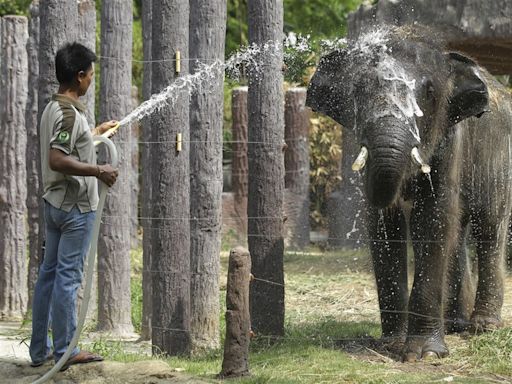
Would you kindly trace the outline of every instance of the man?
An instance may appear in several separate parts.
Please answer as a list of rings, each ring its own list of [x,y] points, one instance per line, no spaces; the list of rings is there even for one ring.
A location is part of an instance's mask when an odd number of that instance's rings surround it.
[[[40,125],[40,139],[45,212],[46,247],[34,293],[32,313],[32,335],[30,347],[31,366],[39,366],[52,357],[58,361],[65,352],[76,329],[76,305],[77,291],[81,284],[84,259],[89,248],[98,202],[98,179],[111,187],[115,182],[119,172],[110,165],[97,165],[93,136],[102,134],[116,125],[117,121],[110,121],[90,130],[85,115],[85,108],[78,99],[86,93],[94,75],[95,54],[83,45],[73,42],[64,46],[57,52],[55,60],[56,74],[60,87],[43,112]],[[101,356],[76,348],[62,370],[74,364],[103,360]],[[51,323],[53,345],[53,357],[48,331]]]

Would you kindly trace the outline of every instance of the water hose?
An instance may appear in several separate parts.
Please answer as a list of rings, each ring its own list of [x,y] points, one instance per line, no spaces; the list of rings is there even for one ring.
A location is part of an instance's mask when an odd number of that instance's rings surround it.
[[[31,384],[41,384],[46,382],[52,378],[64,365],[68,360],[70,356],[77,344],[85,322],[92,288],[92,284],[94,273],[95,258],[97,251],[97,244],[101,220],[101,216],[109,187],[98,179],[99,189],[99,201],[96,213],[96,217],[94,223],[90,247],[85,260],[87,266],[86,273],[86,281],[84,290],[84,294],[75,332],[71,341],[65,353],[53,367],[46,374],[35,381]],[[111,165],[115,168],[118,162],[118,156],[116,148],[113,142],[103,135],[94,137],[94,143],[96,146],[102,143],[106,145],[110,155]],[[118,126],[111,129],[116,130]]]

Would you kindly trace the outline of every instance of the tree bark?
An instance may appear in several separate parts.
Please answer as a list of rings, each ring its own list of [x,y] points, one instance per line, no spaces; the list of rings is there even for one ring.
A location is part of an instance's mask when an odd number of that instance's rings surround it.
[[[78,0],[78,41],[94,52],[96,51],[96,8],[94,0]],[[95,127],[95,81],[94,77],[85,96],[81,96],[81,102],[87,107],[86,115],[90,128]],[[88,304],[87,320],[97,319],[98,300],[97,281],[97,268],[95,265],[95,277],[92,283],[90,300]],[[85,279],[83,279],[81,287],[78,292],[78,311],[80,311],[83,295],[83,290],[85,287]],[[84,264],[84,270],[88,269]]]
[[[181,89],[174,105],[163,107],[152,116],[153,142],[157,142],[150,152],[150,163],[156,171],[152,173],[152,198],[151,207],[152,227],[156,228],[152,233],[152,281],[153,285],[152,326],[153,353],[171,355],[189,354],[191,345],[190,332],[190,187],[189,108],[189,90]],[[159,62],[154,62],[152,68],[152,93],[159,92],[178,78],[188,73],[188,60],[181,61],[181,72],[177,75],[175,61],[168,60],[176,57],[176,50],[186,57],[189,50],[188,42],[189,24],[189,0],[161,0],[153,2],[152,19],[152,59]],[[182,144],[180,152],[177,143],[178,132],[182,136]]]
[[[40,161],[38,149],[39,143],[37,129],[38,101],[37,87],[33,86],[28,86],[28,96],[25,117],[25,122],[27,134],[26,159],[27,187],[27,195],[26,204],[27,208],[28,250],[29,254],[28,271],[28,303],[27,308],[31,308],[33,292],[37,278],[40,261],[40,253],[38,248],[39,240],[39,178],[38,170]],[[28,26],[29,32],[29,38],[27,44],[28,72],[28,84],[37,84],[39,75],[39,62],[38,58],[39,40],[39,30],[40,26],[39,17],[39,0],[34,0],[30,7],[30,17]]]
[[[221,372],[218,378],[231,378],[249,375],[249,349],[251,324],[249,306],[249,292],[251,264],[251,259],[248,251],[240,247],[230,251],[228,274],[226,305],[226,335],[224,347],[224,355]]]
[[[1,62],[0,83],[2,91],[0,95],[0,225],[2,231],[0,238],[0,305],[0,319],[21,319],[25,314],[27,303],[26,227],[26,200],[27,196],[25,159],[27,140],[27,134],[25,128],[25,113],[27,102],[28,62],[26,47],[28,39],[28,22],[25,17],[17,16],[5,16],[1,20],[0,64]]]
[[[40,2],[40,31],[39,54],[39,78],[38,83],[39,87],[38,98],[38,133],[41,116],[52,95],[58,90],[58,83],[55,74],[55,56],[59,48],[66,42],[74,41],[76,37],[76,26],[78,22],[77,0],[45,0]],[[44,227],[44,206],[41,197],[39,200],[39,226],[40,224],[38,251],[41,252],[40,260],[43,256],[43,251],[45,234]],[[39,182],[39,197],[43,196],[43,190],[42,181],[40,177]],[[38,170],[38,174],[41,175],[41,168],[39,163]],[[40,148],[38,144],[38,158],[40,158]]]
[[[95,0],[78,0],[78,42],[95,52],[96,50],[96,11]],[[95,118],[95,81],[93,79],[86,94],[81,99],[81,101],[87,108],[86,116],[91,128],[95,127],[96,123]]]
[[[263,0],[248,0],[249,43],[260,45],[270,42],[276,45],[276,49],[262,57],[258,57],[259,71],[250,73],[249,78],[248,106],[249,116],[249,176],[248,199],[248,241],[252,262],[253,273],[257,279],[251,286],[251,316],[256,333],[275,335],[284,335],[284,285],[283,262],[284,243],[283,238],[284,149],[284,105],[282,68],[283,64],[283,55],[281,42],[283,34],[283,2],[279,0],[271,2]]]
[[[192,220],[190,224],[191,288],[191,332],[193,352],[218,348],[220,343],[219,324],[220,309],[218,296],[219,292],[222,198],[223,173],[222,169],[223,85],[223,71],[213,80],[208,92],[196,92],[191,95],[190,112],[190,204]],[[208,64],[216,60],[224,62],[224,55],[226,20],[226,0],[190,0],[189,56],[192,60],[190,70],[193,74],[199,67],[200,62]]]
[[[232,186],[234,197],[234,207],[236,224],[243,236],[247,236],[247,207],[248,185],[248,160],[247,156],[248,126],[247,95],[248,91],[248,87],[239,87],[232,90],[232,136],[233,140],[232,153]]]
[[[305,106],[306,94],[306,88],[292,88],[287,91],[285,99],[285,140],[287,147],[285,154],[285,214],[287,218],[285,224],[287,245],[293,249],[302,249],[309,244],[309,234],[310,230],[309,217],[309,140],[308,140],[311,110]]]
[[[109,190],[103,214],[105,224],[102,228],[98,243],[98,330],[122,336],[133,334],[131,318],[130,263],[131,228],[129,218],[135,214],[131,212],[131,171],[132,165],[131,146],[132,136],[129,127],[121,127],[113,140],[117,147],[119,156],[119,176],[115,185]],[[131,0],[112,0],[102,2],[101,55],[101,87],[100,120],[122,119],[131,109],[131,69],[132,47],[132,25],[133,13]]]
[[[141,339],[146,340],[151,340],[152,294],[151,257],[151,238],[153,233],[151,220],[147,219],[151,216],[151,199],[152,183],[151,173],[152,167],[150,163],[150,153],[152,138],[151,132],[152,128],[150,118],[144,118],[141,123],[142,127],[141,138],[142,142],[141,149],[141,209],[142,217],[141,222],[143,229],[143,265],[142,284],[143,300],[141,332]],[[151,75],[152,25],[152,0],[147,0],[142,2],[142,25],[144,61],[142,95],[144,101],[149,99],[151,95]]]

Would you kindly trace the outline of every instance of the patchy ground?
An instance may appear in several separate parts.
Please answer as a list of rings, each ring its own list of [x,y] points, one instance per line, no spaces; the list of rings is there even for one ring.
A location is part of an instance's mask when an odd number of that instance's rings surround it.
[[[203,381],[188,377],[176,372],[165,362],[156,360],[142,361],[130,363],[104,362],[71,367],[66,372],[58,373],[50,383],[65,384],[79,383],[88,384],[153,384],[176,383],[206,383]],[[0,359],[0,383],[19,384],[30,384],[44,374],[50,369],[51,365],[49,364],[37,368],[33,368],[29,366],[27,361],[3,359]]]
[[[512,383],[512,276],[508,274],[502,315],[507,331],[493,338],[451,335],[446,338],[451,353],[448,358],[409,364],[401,363],[397,355],[392,353],[375,338],[379,335],[379,312],[376,293],[368,255],[360,251],[290,253],[285,256],[286,312],[287,333],[276,345],[256,336],[251,348],[250,365],[252,376],[241,381],[245,383],[376,383],[424,383],[428,382],[481,383]],[[220,370],[222,357],[219,353],[190,361],[186,359],[161,360],[151,359],[149,345],[132,341],[115,344],[115,354],[102,340],[94,350],[106,356],[116,356],[120,353],[136,355],[139,361],[124,363],[109,361],[72,367],[66,372],[58,374],[53,383],[65,384],[78,383],[93,384],[114,383],[140,384],[220,382],[212,379]],[[30,368],[27,341],[22,341],[30,332],[14,323],[0,323],[0,383],[30,383],[50,369],[51,363],[39,368]],[[227,255],[223,255],[221,289],[225,291],[225,279]],[[185,370],[200,375],[200,379],[184,375]],[[90,334],[84,334],[85,343],[96,339]],[[111,357],[119,361],[132,361],[128,359]]]
[[[74,383],[87,384],[153,384],[176,383],[205,383],[205,381],[189,377],[180,372],[183,369],[170,367],[167,362],[155,359],[151,359],[148,355],[148,360],[125,363],[107,361],[82,365],[71,366],[67,371],[57,374],[49,384],[70,384]],[[30,384],[51,369],[54,363],[50,362],[38,368],[30,367],[28,348],[27,330],[21,329],[19,324],[13,323],[0,322],[0,384]],[[147,350],[147,346],[133,342],[127,344],[133,351],[140,354]]]

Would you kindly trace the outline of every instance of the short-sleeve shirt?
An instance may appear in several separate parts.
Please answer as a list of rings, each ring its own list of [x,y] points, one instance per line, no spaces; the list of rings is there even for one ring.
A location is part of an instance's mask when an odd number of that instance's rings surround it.
[[[50,149],[57,149],[83,163],[96,164],[96,152],[88,123],[85,116],[86,109],[80,102],[61,94],[55,94],[46,107],[41,117],[40,134],[42,173],[44,192],[43,198],[54,207],[69,212],[75,205],[83,213],[97,210],[98,200],[98,188],[97,179],[93,176],[72,176],[53,171],[49,164],[49,155]]]

